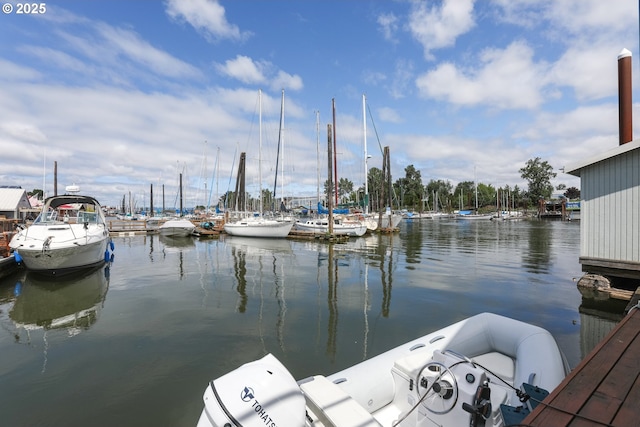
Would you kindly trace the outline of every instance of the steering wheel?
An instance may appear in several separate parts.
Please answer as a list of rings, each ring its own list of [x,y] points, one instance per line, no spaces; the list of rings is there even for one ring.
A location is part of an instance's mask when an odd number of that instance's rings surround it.
[[[445,414],[451,411],[457,402],[458,396],[458,386],[455,376],[448,367],[439,362],[432,361],[426,364],[420,371],[416,379],[417,391],[421,403],[426,409],[435,414]],[[429,375],[423,377],[423,372],[427,370]],[[422,395],[421,388],[426,389],[426,393]]]

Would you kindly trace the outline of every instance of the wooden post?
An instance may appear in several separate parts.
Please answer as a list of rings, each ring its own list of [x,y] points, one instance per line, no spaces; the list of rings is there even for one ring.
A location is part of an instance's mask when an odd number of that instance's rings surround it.
[[[333,233],[333,199],[332,195],[333,187],[332,161],[334,157],[333,149],[332,144],[332,125],[328,123],[327,128],[328,154],[328,177],[327,194],[328,216],[328,230],[330,235],[334,234]]]

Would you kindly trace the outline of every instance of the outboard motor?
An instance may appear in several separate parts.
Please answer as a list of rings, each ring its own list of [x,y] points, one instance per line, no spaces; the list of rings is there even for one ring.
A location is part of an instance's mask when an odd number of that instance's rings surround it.
[[[206,389],[203,397],[205,406],[198,422],[197,427],[300,427],[305,425],[305,399],[296,381],[284,366],[271,353],[261,359],[245,364],[219,378],[212,381]]]

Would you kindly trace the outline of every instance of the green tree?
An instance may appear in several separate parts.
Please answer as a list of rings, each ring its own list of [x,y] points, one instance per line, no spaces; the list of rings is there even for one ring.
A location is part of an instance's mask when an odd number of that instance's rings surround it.
[[[352,193],[354,185],[353,182],[348,179],[344,178],[340,178],[339,180],[338,187],[338,195],[340,200],[341,200],[346,196]]]
[[[491,185],[487,185],[482,183],[478,183],[477,186],[478,186],[477,190],[478,198],[478,208],[488,206],[496,206],[496,192],[495,188]],[[475,205],[475,190],[474,192],[474,207]]]
[[[27,195],[31,197],[35,197],[38,199],[42,199],[43,197],[43,190],[41,189],[33,189],[32,191],[27,193]]]
[[[453,187],[449,181],[437,180],[431,179],[425,187],[425,193],[424,197],[428,202],[429,209],[441,211],[446,208],[450,208],[451,204],[451,194]],[[434,205],[437,199],[438,206]]]
[[[519,170],[521,177],[528,182],[528,188],[529,200],[532,205],[536,205],[539,198],[547,199],[550,197],[554,189],[553,185],[550,182],[551,179],[556,177],[557,173],[553,172],[553,167],[546,161],[542,161],[538,156],[537,158],[528,160],[525,166]]]
[[[571,200],[580,198],[580,190],[575,187],[568,187],[564,193],[564,195],[567,199]]]
[[[460,209],[467,209],[475,207],[475,185],[473,181],[464,181],[457,184],[453,196],[453,206],[456,206]]]
[[[348,179],[344,178],[339,178],[338,185],[338,200],[342,200],[345,196],[350,195],[353,191],[353,182]],[[333,187],[331,193],[329,193],[329,180],[327,179],[324,183],[324,191],[326,198],[330,194],[334,194]]]
[[[395,193],[400,197],[400,205],[403,207],[410,207],[415,210],[419,207],[424,191],[420,171],[416,170],[413,165],[410,165],[405,168],[405,177],[398,179],[394,184]]]
[[[370,211],[374,212],[380,209],[379,202],[382,189],[383,181],[383,174],[381,169],[372,166],[368,173],[368,183],[369,197]]]

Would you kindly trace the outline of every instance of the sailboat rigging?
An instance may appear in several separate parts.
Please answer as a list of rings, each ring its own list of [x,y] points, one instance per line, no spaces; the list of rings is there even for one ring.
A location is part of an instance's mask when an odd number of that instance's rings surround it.
[[[263,214],[264,210],[263,203],[262,178],[262,91],[259,89],[259,158],[258,162],[259,188],[259,211],[258,216],[240,219],[234,222],[228,222],[224,224],[224,229],[227,234],[235,236],[252,237],[263,237],[282,238],[288,236],[294,222],[277,219],[264,218]]]

